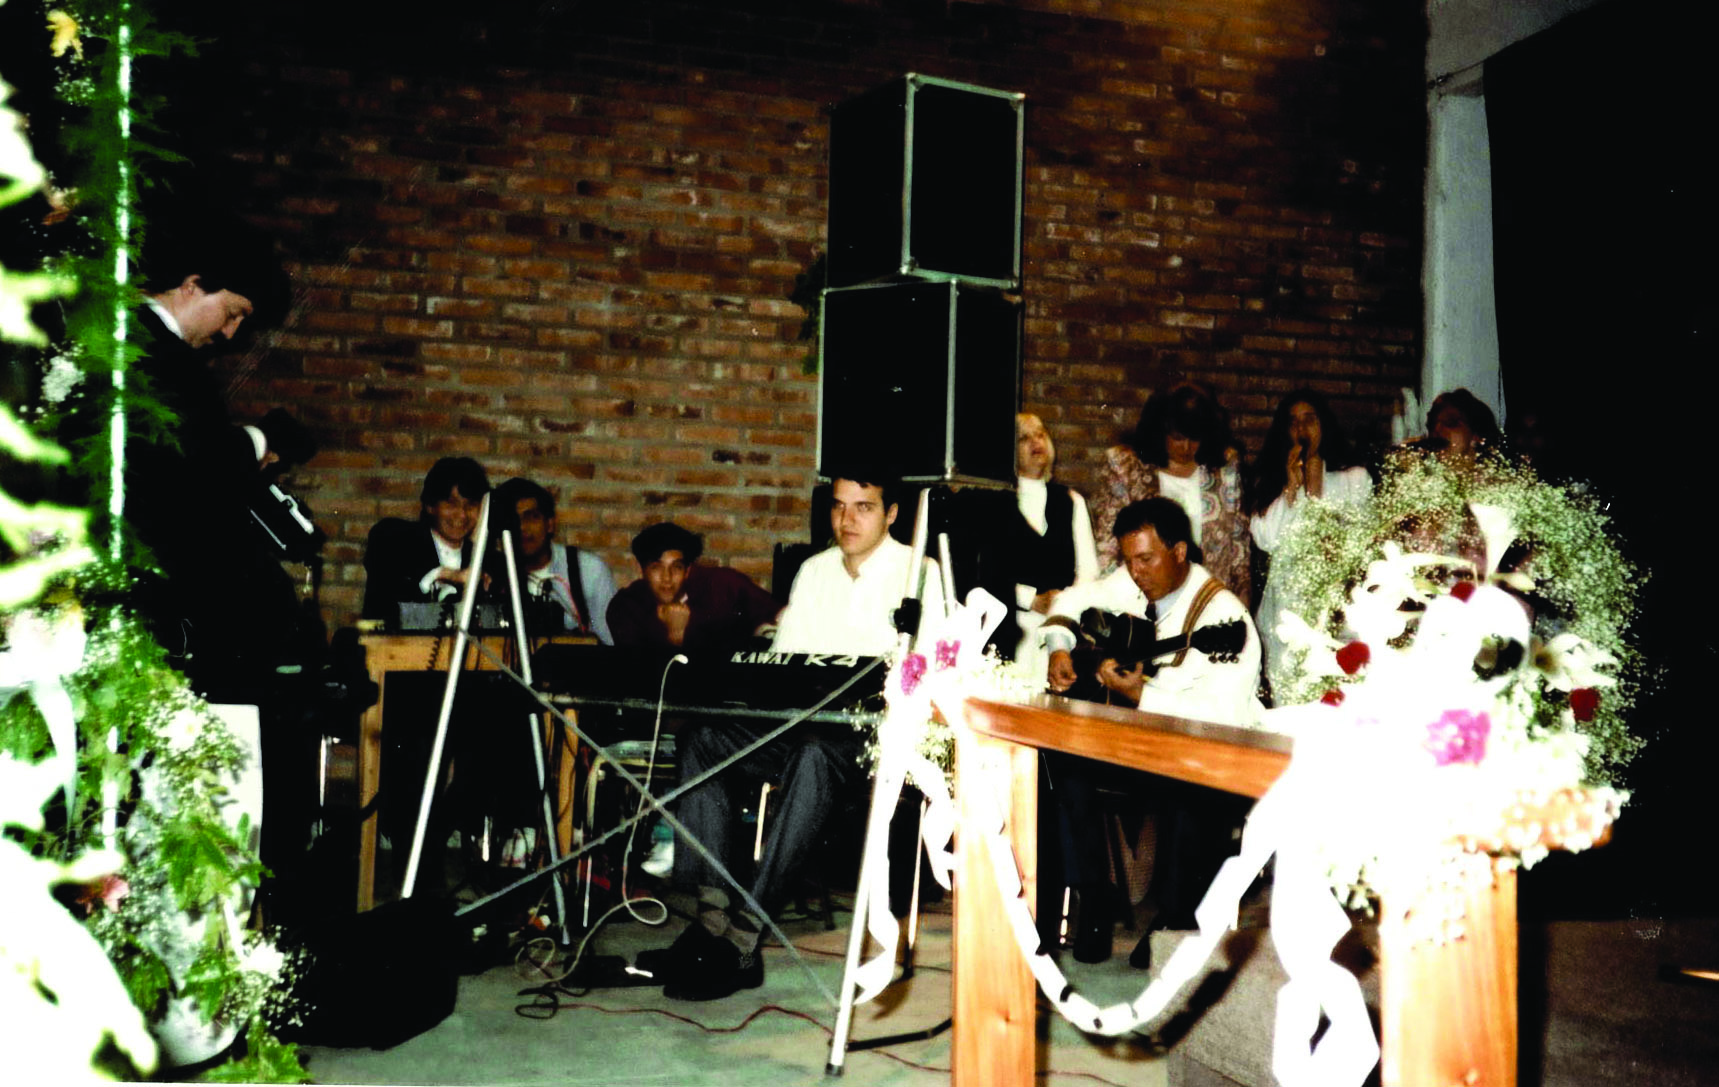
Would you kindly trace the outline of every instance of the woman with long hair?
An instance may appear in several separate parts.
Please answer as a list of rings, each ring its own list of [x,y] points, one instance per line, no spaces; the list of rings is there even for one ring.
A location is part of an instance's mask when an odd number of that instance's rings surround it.
[[[1458,388],[1441,393],[1432,403],[1427,413],[1425,447],[1458,465],[1469,465],[1481,453],[1503,453],[1503,436],[1492,410],[1467,388]]]
[[[1131,503],[1161,495],[1173,499],[1188,513],[1204,567],[1247,605],[1251,599],[1247,519],[1243,514],[1240,460],[1224,411],[1208,391],[1188,382],[1150,399],[1143,409],[1131,442],[1108,448],[1105,480],[1092,499],[1094,537],[1098,544],[1100,565],[1107,569],[1115,565],[1118,555],[1112,528],[1117,513]]]
[[[1276,550],[1283,533],[1304,514],[1312,502],[1346,502],[1362,500],[1370,491],[1371,480],[1366,469],[1360,466],[1341,425],[1322,395],[1304,388],[1288,395],[1280,402],[1248,483],[1247,504],[1253,541],[1268,557]],[[1277,635],[1277,594],[1274,588],[1285,571],[1273,571],[1260,595],[1258,619],[1268,671],[1281,656],[1283,645]]]

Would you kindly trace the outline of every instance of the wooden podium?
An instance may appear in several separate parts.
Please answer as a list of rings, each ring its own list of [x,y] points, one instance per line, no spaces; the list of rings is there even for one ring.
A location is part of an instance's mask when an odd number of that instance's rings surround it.
[[[1517,949],[1515,873],[1482,863],[1478,877],[1462,890],[1466,906],[1466,936],[1443,944],[1416,943],[1387,919],[1380,931],[1382,1082],[1385,1087],[1449,1087],[1455,1083],[1514,1087],[1517,1067]],[[1291,742],[1283,736],[1042,696],[1028,706],[969,700],[965,705],[966,724],[974,731],[972,753],[995,751],[1010,770],[1010,831],[1028,902],[1035,902],[1037,749],[1068,752],[1256,798],[1264,793],[1288,765]],[[953,1082],[959,1087],[1032,1084],[1035,1071],[1035,983],[1010,930],[983,842],[971,834],[958,838],[954,902]],[[957,758],[956,788],[964,826],[985,826],[977,808],[990,785],[970,758]]]
[[[363,633],[358,640],[365,650],[367,672],[378,688],[378,700],[361,715],[357,754],[358,800],[360,811],[374,800],[380,784],[386,677],[389,672],[445,671],[455,642],[452,634],[440,637],[433,632],[417,633]],[[357,880],[357,908],[361,913],[374,905],[378,818],[373,812],[361,822]],[[463,667],[474,670],[492,669],[491,658],[512,661],[514,644],[512,633],[486,633],[471,637]],[[546,641],[556,644],[592,644],[596,640],[587,635],[552,635]],[[565,850],[571,837],[571,807],[563,804],[565,826],[557,828],[561,847]],[[569,795],[573,758],[562,758],[561,795]]]

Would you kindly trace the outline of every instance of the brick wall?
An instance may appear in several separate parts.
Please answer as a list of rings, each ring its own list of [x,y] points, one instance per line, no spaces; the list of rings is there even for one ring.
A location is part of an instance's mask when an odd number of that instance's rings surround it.
[[[496,480],[527,473],[558,493],[564,537],[601,552],[623,582],[635,575],[625,545],[643,524],[669,517],[707,535],[707,555],[765,579],[774,541],[807,538],[817,381],[806,374],[793,281],[822,248],[829,106],[908,69],[1027,93],[1024,405],[1044,416],[1060,446],[1061,479],[1089,488],[1097,461],[1152,391],[1189,377],[1214,387],[1253,446],[1281,393],[1303,383],[1325,390],[1364,437],[1381,437],[1397,391],[1418,375],[1424,26],[1418,9],[1361,0],[970,3],[636,0],[626,4],[545,6],[521,21],[453,22],[410,41],[424,13],[319,21],[307,9],[250,11],[203,63],[221,90],[201,104],[199,169],[278,237],[300,292],[297,320],[263,352],[231,366],[240,413],[283,403],[322,434],[324,453],[295,480],[331,536],[324,598],[333,625],[356,614],[364,534],[379,516],[414,516],[422,474],[442,454],[475,455]]]

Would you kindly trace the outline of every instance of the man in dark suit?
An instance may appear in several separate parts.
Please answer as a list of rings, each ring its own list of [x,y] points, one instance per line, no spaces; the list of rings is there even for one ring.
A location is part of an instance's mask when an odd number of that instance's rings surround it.
[[[421,514],[415,523],[392,517],[376,524],[369,535],[364,558],[366,577],[363,616],[397,623],[400,603],[424,603],[453,600],[463,586],[473,563],[471,538],[481,504],[490,487],[484,468],[470,457],[446,457],[437,461],[427,475],[420,495]]]
[[[195,689],[217,701],[253,702],[281,664],[298,664],[306,643],[295,588],[253,524],[252,503],[266,486],[271,472],[311,458],[316,448],[308,432],[279,409],[254,426],[233,424],[222,391],[206,366],[209,359],[232,345],[241,328],[276,319],[284,308],[285,280],[265,242],[240,230],[212,229],[209,234],[154,251],[144,304],[133,312],[145,353],[135,368],[167,415],[132,413],[125,454],[123,517],[133,539],[148,551],[138,606]]]

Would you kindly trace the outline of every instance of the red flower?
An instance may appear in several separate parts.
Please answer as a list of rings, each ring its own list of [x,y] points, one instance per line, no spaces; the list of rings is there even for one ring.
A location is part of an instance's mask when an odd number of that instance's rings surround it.
[[[1580,688],[1571,691],[1569,695],[1569,704],[1576,720],[1584,722],[1592,719],[1597,709],[1600,699],[1599,692],[1592,688]]]
[[[1473,582],[1469,581],[1460,581],[1451,588],[1451,595],[1464,602],[1468,601],[1475,591],[1475,586]]]
[[[1370,650],[1366,643],[1359,641],[1354,641],[1339,649],[1335,659],[1346,675],[1354,675],[1370,661]]]
[[[1338,688],[1331,688],[1324,692],[1320,700],[1324,704],[1332,706],[1340,706],[1344,701],[1346,696],[1342,690]]]

